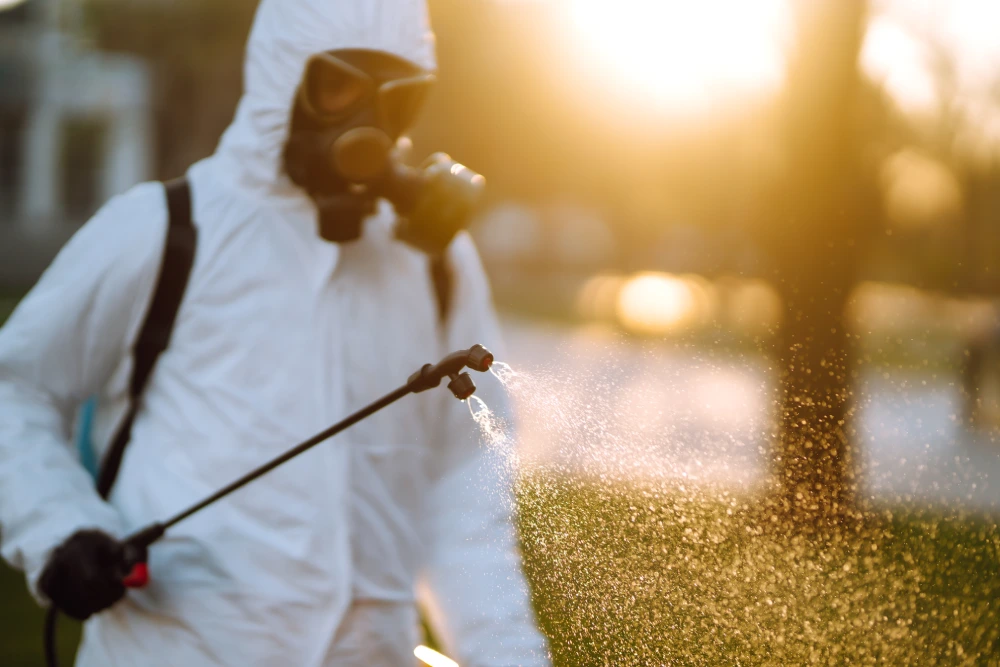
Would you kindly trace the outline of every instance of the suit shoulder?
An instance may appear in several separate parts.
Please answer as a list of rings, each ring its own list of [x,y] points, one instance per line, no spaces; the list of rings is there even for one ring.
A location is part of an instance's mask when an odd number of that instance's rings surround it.
[[[155,263],[163,247],[167,216],[167,209],[162,184],[155,182],[138,184],[127,191],[108,200],[91,219],[87,221],[73,237],[61,254],[74,261],[121,275],[134,275],[155,269]]]

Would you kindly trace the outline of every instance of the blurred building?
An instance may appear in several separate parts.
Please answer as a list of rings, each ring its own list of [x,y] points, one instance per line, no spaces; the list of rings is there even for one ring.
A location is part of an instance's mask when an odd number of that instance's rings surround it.
[[[31,282],[65,238],[106,199],[150,177],[152,138],[150,124],[150,75],[142,62],[126,55],[102,53],[85,47],[80,39],[81,21],[79,4],[57,0],[30,0],[12,4],[0,2],[0,237],[0,286]]]

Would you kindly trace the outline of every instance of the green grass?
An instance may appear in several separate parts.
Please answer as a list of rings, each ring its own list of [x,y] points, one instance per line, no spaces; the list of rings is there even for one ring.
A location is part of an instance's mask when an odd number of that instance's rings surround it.
[[[556,665],[634,666],[671,665],[1000,665],[1000,530],[990,517],[914,508],[866,512],[849,524],[812,533],[782,523],[760,499],[738,498],[723,493],[699,494],[666,488],[630,489],[537,478],[524,484],[520,494],[525,561],[542,627],[550,637]]]
[[[43,665],[42,635],[44,612],[29,595],[23,576],[4,565],[0,565],[0,665],[7,667],[33,667]],[[80,624],[61,616],[59,623],[60,664],[64,666],[73,665],[72,659],[80,637]]]

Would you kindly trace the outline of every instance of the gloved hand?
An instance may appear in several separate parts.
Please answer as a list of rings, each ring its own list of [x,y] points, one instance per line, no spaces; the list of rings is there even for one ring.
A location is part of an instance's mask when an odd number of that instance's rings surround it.
[[[126,588],[122,580],[127,569],[124,545],[114,538],[99,530],[82,530],[75,533],[53,551],[39,579],[38,588],[59,610],[71,617],[82,621],[118,602],[125,594]]]

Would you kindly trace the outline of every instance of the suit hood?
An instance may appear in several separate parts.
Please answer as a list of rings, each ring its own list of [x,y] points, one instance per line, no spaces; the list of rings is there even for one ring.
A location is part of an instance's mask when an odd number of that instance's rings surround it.
[[[257,11],[246,48],[244,67],[244,90],[233,121],[224,134],[216,152],[226,178],[238,186],[251,189],[261,194],[276,194],[295,189],[281,168],[281,153],[287,137],[294,94],[309,56],[322,51],[347,48],[360,48],[384,51],[411,61],[429,70],[436,69],[434,41],[425,0],[262,0]]]

